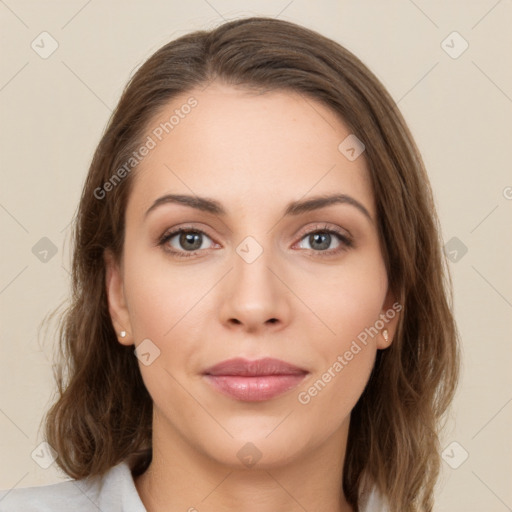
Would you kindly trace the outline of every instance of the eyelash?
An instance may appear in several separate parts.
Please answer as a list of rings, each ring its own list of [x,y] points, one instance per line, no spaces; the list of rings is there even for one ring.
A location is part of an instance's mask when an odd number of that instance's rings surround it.
[[[337,229],[325,225],[323,226],[315,226],[315,228],[305,233],[301,236],[300,241],[313,234],[324,233],[335,235],[338,239],[341,245],[337,248],[328,250],[316,251],[308,249],[315,254],[315,257],[325,257],[332,256],[347,250],[354,246],[352,239]],[[195,256],[199,252],[205,251],[204,249],[193,251],[179,251],[172,249],[165,245],[176,235],[183,233],[192,233],[205,235],[211,239],[209,235],[202,230],[191,227],[181,227],[181,228],[165,233],[158,241],[158,246],[161,246],[163,250],[170,254],[179,258],[185,258]]]

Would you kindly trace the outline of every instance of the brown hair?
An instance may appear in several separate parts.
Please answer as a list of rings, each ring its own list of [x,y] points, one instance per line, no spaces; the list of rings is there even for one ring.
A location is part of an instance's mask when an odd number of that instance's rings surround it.
[[[129,174],[101,200],[95,194],[130,157],[141,144],[152,119],[172,98],[215,80],[235,86],[293,91],[328,105],[363,143],[376,201],[380,236],[390,285],[403,309],[392,346],[378,352],[374,368],[365,390],[352,412],[342,484],[348,502],[358,511],[358,490],[366,473],[389,502],[392,512],[432,511],[434,488],[440,468],[439,437],[441,422],[455,392],[459,369],[458,335],[451,309],[452,298],[451,283],[445,258],[441,250],[440,229],[425,168],[411,134],[395,103],[379,81],[356,56],[335,42],[315,32],[286,21],[260,17],[230,21],[210,31],[196,31],[164,45],[139,68],[126,87],[92,159],[75,220],[71,302],[59,329],[62,362],[56,373],[59,397],[45,418],[46,440],[59,452],[58,465],[73,478],[100,475],[119,462],[131,459],[135,475],[145,471],[151,459],[152,400],[144,385],[133,349],[119,344],[109,314],[106,295],[104,253],[109,248],[118,259],[123,250],[124,216],[133,176]]]

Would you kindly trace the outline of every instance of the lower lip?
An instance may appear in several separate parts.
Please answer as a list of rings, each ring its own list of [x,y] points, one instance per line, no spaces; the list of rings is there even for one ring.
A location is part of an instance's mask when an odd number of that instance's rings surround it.
[[[211,375],[206,375],[208,381],[219,391],[235,399],[243,401],[261,401],[268,400],[296,387],[304,378],[307,374],[299,374],[255,376],[245,377],[247,376]]]

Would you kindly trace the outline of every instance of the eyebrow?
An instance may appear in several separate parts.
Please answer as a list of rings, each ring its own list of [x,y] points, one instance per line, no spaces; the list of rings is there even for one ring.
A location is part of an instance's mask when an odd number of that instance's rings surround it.
[[[284,212],[284,216],[295,216],[336,204],[346,204],[354,207],[362,213],[373,223],[373,220],[368,210],[361,203],[351,196],[344,194],[335,194],[333,195],[321,195],[305,200],[299,200],[290,202],[286,207]],[[221,216],[225,216],[227,212],[219,202],[211,198],[178,194],[167,194],[155,200],[154,202],[146,212],[144,218],[150,213],[160,206],[166,204],[181,204],[205,212]]]

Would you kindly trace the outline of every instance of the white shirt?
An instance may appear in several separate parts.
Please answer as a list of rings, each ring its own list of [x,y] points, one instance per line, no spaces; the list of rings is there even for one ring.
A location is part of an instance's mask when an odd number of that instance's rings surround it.
[[[0,512],[115,512],[147,512],[137,492],[130,469],[127,462],[122,462],[108,470],[101,478],[89,478],[78,480],[68,480],[54,484],[0,491]],[[368,501],[361,507],[361,512],[386,512],[387,508],[383,506],[377,494],[373,491],[369,496]]]

